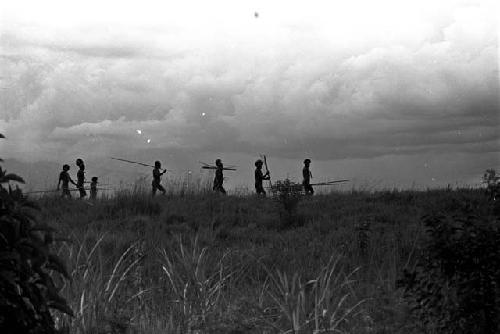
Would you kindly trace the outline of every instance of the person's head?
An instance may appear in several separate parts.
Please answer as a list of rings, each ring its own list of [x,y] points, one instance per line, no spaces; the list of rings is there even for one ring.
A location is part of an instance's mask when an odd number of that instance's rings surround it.
[[[70,170],[70,166],[68,164],[64,164],[63,167],[63,171],[67,171]]]
[[[215,163],[217,167],[218,166],[221,166],[222,164],[222,163],[221,159],[216,159]]]
[[[92,177],[91,180],[93,182],[97,182],[98,181],[98,177]]]
[[[305,159],[304,161],[304,165],[307,166],[309,166],[311,162],[311,160],[309,159]]]
[[[261,159],[257,159],[259,160],[255,161],[255,166],[260,169],[260,167],[261,169],[263,165],[263,161]]]
[[[161,168],[161,162],[159,161],[155,161],[155,168]]]
[[[82,159],[78,158],[77,160],[76,158],[76,165],[80,167],[80,166],[84,164]]]

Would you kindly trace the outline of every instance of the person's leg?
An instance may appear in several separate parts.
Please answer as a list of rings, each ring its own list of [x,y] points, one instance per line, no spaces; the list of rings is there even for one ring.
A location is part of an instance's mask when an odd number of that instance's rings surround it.
[[[158,190],[160,190],[164,196],[166,193],[166,189],[165,191],[164,187],[160,184],[157,185]]]
[[[256,191],[257,195],[261,195],[265,197],[266,195],[266,193],[263,187],[262,186],[258,186],[257,188],[256,186]]]
[[[82,198],[86,197],[87,194],[83,186],[80,186],[79,188],[80,198]]]
[[[219,186],[219,190],[222,194],[226,195],[226,192],[222,185]]]

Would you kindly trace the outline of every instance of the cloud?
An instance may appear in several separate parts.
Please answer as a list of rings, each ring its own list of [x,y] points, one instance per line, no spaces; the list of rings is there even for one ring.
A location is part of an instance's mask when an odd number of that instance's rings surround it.
[[[138,152],[147,150],[254,153],[264,151],[286,158],[299,158],[306,154],[317,159],[366,158],[427,152],[495,152],[499,142],[498,121],[499,110],[498,47],[495,20],[488,7],[466,5],[455,7],[443,20],[415,22],[415,30],[396,31],[385,39],[377,35],[363,42],[336,41],[328,36],[328,26],[307,25],[307,29],[298,29],[296,25],[273,26],[271,30],[243,33],[220,30],[202,33],[203,40],[196,39],[190,31],[170,26],[155,30],[140,28],[107,31],[102,25],[89,29],[75,29],[62,33],[40,29],[31,34],[29,26],[17,25],[0,32],[1,54],[0,129],[10,140],[1,144],[7,157],[34,160],[49,157],[73,156],[85,151],[101,157],[116,151]],[[384,28],[383,32],[390,35],[391,30]]]

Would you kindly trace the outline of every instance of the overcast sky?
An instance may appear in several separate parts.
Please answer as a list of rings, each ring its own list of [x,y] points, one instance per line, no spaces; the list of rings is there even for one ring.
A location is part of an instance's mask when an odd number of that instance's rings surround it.
[[[313,174],[319,178],[353,178],[397,186],[415,183],[423,186],[476,182],[486,168],[500,168],[498,9],[494,1],[418,1],[385,0],[301,1],[206,1],[202,0],[182,1],[16,1],[0,4],[0,129],[9,139],[0,143],[2,157],[26,162],[51,161],[60,164],[81,157],[95,166],[111,168],[118,174],[130,166],[110,161],[110,155],[150,162],[159,159],[178,173],[199,167],[198,160],[211,162],[218,157],[241,168],[228,179],[231,186],[253,183],[253,163],[260,153],[268,153],[274,178],[290,177],[299,181],[302,159],[311,157]]]

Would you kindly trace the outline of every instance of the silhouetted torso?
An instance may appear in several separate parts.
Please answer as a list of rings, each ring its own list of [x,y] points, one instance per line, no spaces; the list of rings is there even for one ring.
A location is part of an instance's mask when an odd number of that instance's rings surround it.
[[[85,178],[85,173],[83,169],[79,169],[77,173],[77,185],[78,187],[82,187],[84,186]]]
[[[303,171],[303,184],[306,185],[306,184],[309,185],[310,183],[311,173],[309,169],[309,167],[304,167],[302,173]]]
[[[62,188],[64,189],[68,189],[69,187],[70,177],[67,171],[61,171],[59,177],[59,179],[62,183]]]
[[[161,177],[162,173],[161,173],[159,168],[154,168],[153,171],[153,182],[156,184],[160,184],[161,182]]]

